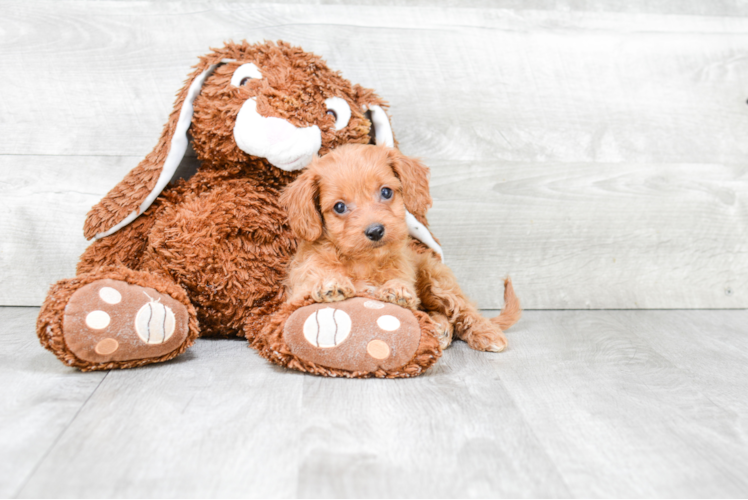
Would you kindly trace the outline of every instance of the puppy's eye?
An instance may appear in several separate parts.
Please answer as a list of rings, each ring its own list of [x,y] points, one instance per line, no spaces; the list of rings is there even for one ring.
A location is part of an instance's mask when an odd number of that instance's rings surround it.
[[[336,213],[341,214],[345,213],[346,209],[347,209],[346,205],[342,202],[338,202],[334,205],[333,209]]]
[[[248,83],[248,82],[253,79],[250,77],[243,77],[240,82],[240,86],[242,86]]]
[[[392,198],[393,194],[393,190],[387,187],[383,187],[380,192],[382,197],[382,198],[387,200]]]
[[[337,113],[335,110],[331,109],[330,109],[326,111],[327,116],[328,115],[330,115],[334,118],[333,119],[337,121]]]

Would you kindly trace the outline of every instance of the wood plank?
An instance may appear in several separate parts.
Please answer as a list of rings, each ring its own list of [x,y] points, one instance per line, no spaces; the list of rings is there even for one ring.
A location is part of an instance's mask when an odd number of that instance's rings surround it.
[[[404,381],[335,381],[310,377],[305,379],[301,448],[302,459],[299,474],[299,496],[313,498],[382,497],[452,498],[479,497],[568,497],[570,493],[555,465],[549,460],[542,446],[496,375],[492,373],[488,357],[471,350],[462,342],[448,350],[435,369],[420,378]]]
[[[135,157],[96,157],[22,156],[0,156],[0,171],[4,172],[0,186],[0,207],[5,215],[0,220],[0,305],[41,305],[51,284],[60,279],[74,276],[78,258],[89,243],[84,239],[82,228],[86,212],[112,187],[105,173],[123,176],[141,160]]]
[[[435,158],[528,161],[627,161],[713,163],[741,163],[748,149],[741,139],[748,126],[744,88],[748,65],[738,56],[748,37],[748,19],[739,17],[663,15],[620,12],[568,12],[533,10],[469,9],[324,5],[245,5],[238,3],[160,3],[40,1],[35,3],[4,1],[3,25],[9,36],[0,51],[9,71],[0,88],[5,96],[0,132],[6,138],[0,148],[3,154],[145,155],[155,143],[179,87],[198,55],[226,39],[286,39],[323,55],[353,81],[375,88],[392,102],[395,128],[406,151]],[[29,86],[39,89],[31,102],[26,98]],[[37,64],[27,63],[31,53]]]
[[[110,373],[47,454],[20,491],[11,489],[5,495],[27,497],[257,496],[314,497],[534,496],[553,497],[743,497],[748,489],[748,442],[745,435],[748,380],[748,338],[745,333],[748,311],[531,311],[509,332],[510,350],[500,354],[478,353],[458,341],[426,376],[411,380],[336,380],[291,373],[267,364],[238,340],[200,340],[187,354],[165,365]],[[98,383],[97,374],[76,374],[59,365],[64,372],[54,377],[58,393],[44,396],[46,413],[54,413],[67,402],[59,397],[85,378]],[[6,329],[7,347],[31,336],[34,309],[26,309],[19,328]],[[26,437],[42,435],[49,421],[17,416],[14,422]],[[27,468],[2,446],[3,477],[23,476]],[[18,357],[33,370],[58,361],[39,347],[38,356],[22,352]],[[6,369],[0,372],[0,388],[15,376],[18,395],[36,382]],[[1,319],[13,318],[19,309],[0,309]],[[13,434],[3,434],[0,441],[7,444]]]
[[[502,277],[510,274],[525,307],[535,309],[748,308],[748,172],[744,167],[709,164],[520,164],[496,161],[492,162],[435,163],[431,183],[435,204],[430,213],[433,231],[441,238],[449,263],[465,290],[484,308],[502,306]]]
[[[487,8],[517,10],[542,10],[578,12],[616,12],[719,16],[748,16],[748,7],[739,0],[726,0],[705,3],[698,0],[680,0],[676,2],[671,0],[630,0],[624,3],[612,2],[601,2],[597,0],[576,0],[572,2],[561,0],[271,0],[227,0],[250,4],[269,4],[334,5],[368,5],[382,7],[435,7],[482,9]],[[133,1],[131,0],[106,0],[110,1]]]
[[[430,214],[434,233],[442,240],[449,263],[464,288],[483,307],[501,307],[501,278],[510,274],[526,309],[578,308],[607,308],[748,307],[748,224],[748,179],[744,168],[715,165],[565,164],[522,164],[498,162],[433,162],[432,191],[436,203]],[[109,188],[102,173],[122,176],[140,160],[136,157],[49,157],[24,155],[0,158],[8,173],[0,185],[0,206],[8,216],[0,219],[0,262],[0,305],[39,305],[51,283],[74,274],[76,261],[87,245],[81,229],[85,214]]]
[[[39,308],[14,308],[0,307],[0,402],[0,496],[4,498],[14,497],[60,437],[70,425],[104,378],[107,373],[84,374],[65,366],[41,347],[35,334],[35,323]]]
[[[744,311],[684,311],[674,314],[664,311],[648,311],[644,314],[637,314],[632,311],[625,314],[622,320],[628,324],[631,331],[644,340],[671,363],[688,374],[690,382],[714,404],[733,414],[739,427],[748,429],[748,378],[735,372],[734,368],[748,363],[748,338],[747,332],[748,314]],[[668,328],[658,327],[667,322]],[[725,369],[715,369],[724,365]]]
[[[748,311],[562,311],[529,313],[509,341],[515,341],[507,355],[492,357],[496,373],[528,421],[575,497],[743,497],[748,491],[748,438],[745,434],[746,394],[748,376],[745,329]],[[719,339],[707,350],[711,336]]]
[[[303,375],[271,366],[248,347],[245,340],[201,340],[183,355],[167,363],[130,370],[112,371],[19,493],[21,497],[274,497],[292,497],[296,495]]]

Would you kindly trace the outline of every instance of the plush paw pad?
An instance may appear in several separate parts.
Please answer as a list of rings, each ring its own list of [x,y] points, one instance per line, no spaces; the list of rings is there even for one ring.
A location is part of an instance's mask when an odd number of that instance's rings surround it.
[[[354,371],[375,371],[379,369],[391,370],[404,365],[414,357],[420,341],[421,331],[418,321],[411,311],[395,305],[365,298],[354,298],[334,304],[315,304],[298,309],[286,321],[284,329],[284,340],[295,356],[324,367]]]
[[[148,344],[161,344],[167,341],[171,337],[174,332],[176,324],[175,314],[171,308],[165,305],[160,303],[160,299],[155,300],[149,296],[150,301],[142,306],[139,310],[135,318],[135,329],[142,341]]]
[[[72,296],[65,309],[63,324],[63,332],[66,344],[81,359],[91,362],[125,361],[163,356],[179,348],[188,335],[188,313],[185,306],[172,298],[153,289],[110,279],[102,279],[81,287]]]
[[[316,347],[326,348],[335,347],[345,341],[350,334],[352,325],[350,316],[344,311],[340,309],[328,307],[317,310],[307,317],[304,323],[303,330],[305,339],[311,344]]]

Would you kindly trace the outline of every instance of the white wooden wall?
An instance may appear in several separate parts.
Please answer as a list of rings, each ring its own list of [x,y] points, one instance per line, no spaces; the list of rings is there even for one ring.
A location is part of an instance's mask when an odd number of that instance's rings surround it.
[[[227,40],[286,40],[319,54],[352,81],[373,88],[391,102],[394,128],[404,152],[424,158],[433,170],[431,224],[464,288],[486,309],[500,306],[500,278],[510,273],[526,308],[748,308],[748,6],[727,2],[678,1],[601,3],[590,1],[380,1],[370,5],[316,4],[253,4],[225,1],[109,2],[19,0],[0,3],[0,305],[39,305],[52,281],[73,275],[77,258],[87,244],[81,235],[85,213],[154,146],[172,105],[174,95],[199,55]]]

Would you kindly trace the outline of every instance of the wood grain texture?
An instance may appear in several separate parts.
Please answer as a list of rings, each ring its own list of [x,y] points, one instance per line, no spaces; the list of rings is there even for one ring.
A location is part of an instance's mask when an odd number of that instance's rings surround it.
[[[25,483],[81,410],[107,374],[97,373],[90,376],[63,365],[40,346],[35,334],[35,324],[38,308],[0,308],[0,497],[5,498],[13,497]]]
[[[510,274],[524,306],[531,308],[652,308],[747,307],[748,299],[748,168],[713,164],[641,164],[553,163],[525,164],[494,162],[443,164],[433,164],[432,193],[439,201],[431,211],[432,229],[441,239],[450,266],[454,269],[464,289],[483,307],[501,307],[503,276]]]
[[[88,211],[110,188],[107,174],[123,176],[141,160],[135,157],[109,157],[33,156],[22,155],[18,156],[0,156],[0,208],[5,216],[0,219],[0,305],[36,305],[41,303],[50,285],[60,279],[74,276],[78,258],[89,243],[83,236],[83,222]]]
[[[3,180],[0,204],[10,216],[0,221],[0,305],[39,305],[51,282],[69,276],[84,245],[80,230],[86,211],[154,146],[177,91],[197,56],[226,39],[284,39],[320,54],[352,81],[374,88],[392,104],[393,126],[405,153],[424,158],[433,169],[435,205],[429,217],[461,282],[482,307],[499,307],[499,278],[511,273],[526,308],[748,308],[748,268],[745,158],[748,154],[748,93],[748,20],[740,2],[571,2],[546,0],[457,3],[445,0],[436,4],[368,1],[348,6],[335,1],[303,4],[221,2],[83,2],[63,1],[7,1],[0,4],[0,51],[5,71],[0,87],[0,176]]]
[[[483,307],[501,307],[501,278],[510,274],[525,308],[609,308],[746,307],[748,303],[748,178],[745,167],[717,165],[675,165],[466,162],[432,162],[432,193],[437,202],[431,212],[432,229],[440,237],[449,263],[465,290]],[[139,161],[137,157],[0,156],[0,164],[12,165],[0,186],[0,206],[9,217],[0,218],[0,233],[7,236],[0,241],[0,302],[11,305],[33,305],[41,302],[51,282],[74,275],[77,259],[88,244],[82,236],[82,222],[88,210],[108,188],[104,172],[122,176]]]
[[[746,431],[746,338],[747,311],[570,311],[531,313],[513,338],[518,360],[512,364],[509,357],[492,359],[497,374],[529,422],[575,497],[663,497],[744,497],[748,491],[748,435]],[[585,457],[579,461],[569,457]]]
[[[538,439],[491,368],[488,356],[480,356],[461,343],[446,353],[445,357],[424,377],[395,384],[384,381],[333,381],[317,378],[305,378],[303,406],[304,417],[300,452],[303,459],[300,464],[298,496],[315,498],[376,497],[394,498],[399,497],[449,498],[456,497],[569,497],[570,493],[555,465],[548,458]]]
[[[18,495],[22,497],[64,496],[83,497],[254,497],[269,498],[295,496],[299,457],[297,453],[300,428],[303,375],[273,367],[248,348],[246,341],[222,339],[218,341],[202,341],[182,356],[164,364],[135,369],[109,372],[107,377]]]
[[[9,73],[2,85],[6,95],[0,154],[145,155],[155,143],[179,87],[199,55],[226,39],[285,39],[319,53],[353,81],[376,89],[393,104],[395,130],[407,150],[435,158],[475,160],[492,158],[525,161],[624,161],[709,163],[742,162],[748,147],[741,139],[748,123],[743,86],[748,65],[739,55],[748,37],[748,19],[735,17],[529,10],[428,8],[421,7],[244,5],[230,2],[109,3],[4,1],[6,38],[0,48]],[[38,90],[29,100],[29,85]]]
[[[260,497],[744,497],[748,491],[748,435],[746,429],[748,378],[748,311],[530,311],[508,334],[511,348],[502,354],[478,353],[457,342],[428,374],[412,380],[340,380],[301,375],[269,365],[239,340],[201,340],[183,356],[161,366],[96,374],[79,374],[67,369],[33,342],[16,354],[16,364],[28,367],[22,376],[12,370],[0,370],[2,401],[12,401],[18,410],[2,422],[0,454],[4,478],[25,478],[3,484],[4,497]],[[7,351],[32,339],[36,308],[0,308],[0,331]],[[79,406],[74,418],[68,415],[53,445],[42,439],[66,407]],[[31,449],[43,441],[49,452],[35,455],[22,447],[6,446],[20,435]],[[87,379],[87,397],[71,404]],[[54,393],[37,391],[40,381],[51,387],[54,381]]]
[[[484,8],[522,10],[542,10],[574,12],[580,11],[646,13],[689,15],[724,16],[748,16],[748,6],[739,0],[721,0],[705,3],[698,0],[633,0],[621,1],[579,0],[271,0],[223,0],[222,3],[264,4],[271,3],[276,4],[325,5],[368,5],[380,7],[400,7],[404,6],[464,8]],[[133,1],[131,0],[103,0],[107,1]]]

